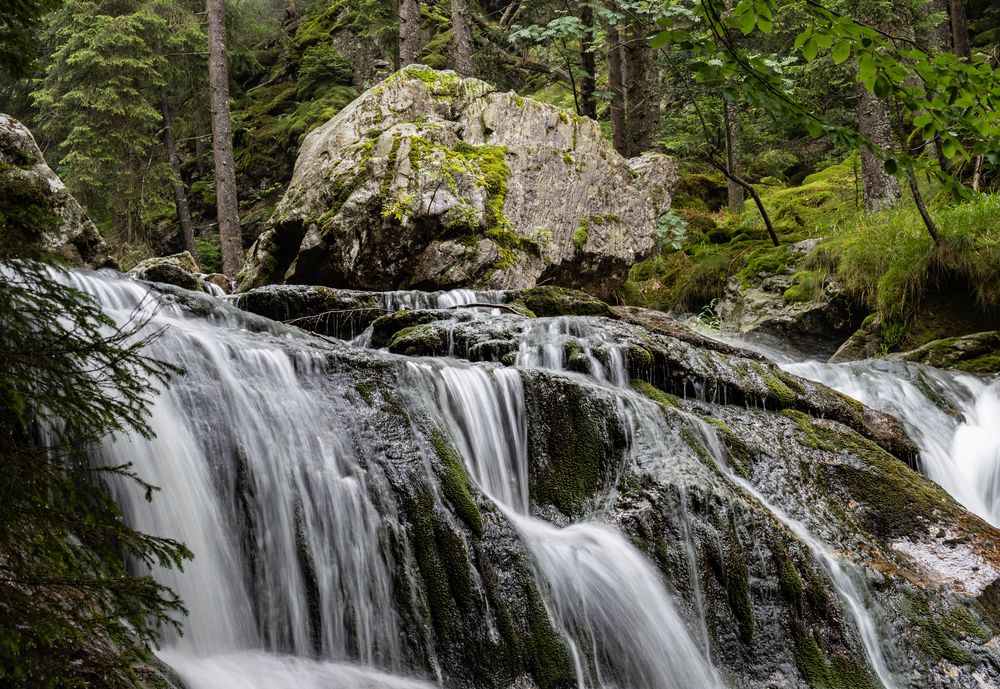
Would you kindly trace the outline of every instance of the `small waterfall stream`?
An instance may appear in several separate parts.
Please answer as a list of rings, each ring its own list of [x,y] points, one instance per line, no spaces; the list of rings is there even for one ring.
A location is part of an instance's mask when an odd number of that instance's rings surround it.
[[[436,407],[442,422],[459,445],[461,455],[472,478],[503,509],[519,531],[533,557],[539,574],[550,594],[552,609],[571,645],[580,689],[677,689],[722,687],[721,682],[698,648],[653,567],[619,532],[595,519],[560,528],[528,515],[527,417],[520,377],[516,370],[423,362],[410,365],[414,408],[424,410]],[[562,337],[566,324],[559,319],[543,325],[543,330],[554,335],[553,342],[538,343],[534,331],[528,336],[546,355],[534,360],[561,371]],[[622,366],[620,372],[597,376],[598,380],[627,377]],[[622,390],[623,404],[635,404],[634,395]],[[585,660],[593,658],[593,668]],[[522,342],[522,353],[529,348]],[[653,407],[644,400],[637,403]]]
[[[197,555],[184,572],[157,572],[157,577],[180,593],[190,611],[183,638],[167,637],[161,656],[192,689],[417,689],[441,685],[440,676],[415,678],[402,643],[400,602],[410,593],[398,590],[399,548],[407,537],[385,467],[385,439],[360,410],[362,393],[329,348],[291,328],[245,314],[212,296],[166,295],[152,325],[166,329],[151,353],[186,370],[155,403],[152,420],[156,439],[122,438],[104,445],[98,462],[133,463],[138,474],[163,490],[151,504],[134,487],[120,487],[116,495],[136,528],[184,541]],[[662,461],[681,451],[682,441],[655,403],[630,389],[624,350],[595,318],[542,318],[520,332],[514,367],[469,363],[450,358],[411,358],[367,349],[364,334],[353,345],[399,378],[402,408],[413,422],[429,417],[446,436],[470,477],[512,523],[530,556],[547,612],[569,648],[579,689],[720,689],[726,685],[712,665],[695,549],[683,520],[695,619],[685,619],[661,573],[617,530],[602,504],[576,523],[551,524],[530,514],[529,421],[523,377],[535,368],[601,391],[616,404],[626,433],[629,461]],[[911,366],[868,363],[848,366],[788,364],[790,372],[821,381],[911,422],[927,473],[970,508],[997,524],[1000,519],[1000,384]],[[855,625],[873,671],[885,689],[896,686],[864,585],[829,548],[744,479],[725,471],[725,478],[768,510],[813,552]],[[74,286],[95,296],[109,314],[124,321],[138,305],[150,308],[145,286],[116,276],[74,273]],[[466,304],[500,304],[506,295],[458,290],[444,293],[385,293],[384,308],[449,308]],[[711,429],[695,417],[690,418],[723,468],[724,456]]]
[[[903,421],[919,447],[922,471],[946,490],[967,508],[996,526],[1000,526],[1000,379],[988,381],[971,375],[938,370],[923,365],[889,360],[871,360],[844,364],[825,364],[814,362],[785,364],[784,368],[794,374],[821,382],[872,407],[892,414]]]

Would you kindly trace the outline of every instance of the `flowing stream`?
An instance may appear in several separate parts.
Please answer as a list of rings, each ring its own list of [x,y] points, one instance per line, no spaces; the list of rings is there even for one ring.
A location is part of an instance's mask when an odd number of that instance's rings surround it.
[[[162,496],[148,504],[132,486],[120,487],[118,497],[135,528],[185,541],[197,557],[183,572],[158,572],[156,576],[179,593],[190,611],[182,637],[168,637],[161,655],[191,689],[306,689],[336,687],[407,689],[428,685],[406,676],[391,572],[396,565],[386,544],[400,533],[395,504],[379,468],[379,440],[356,412],[357,391],[325,361],[324,352],[291,329],[246,315],[212,298],[188,295],[200,317],[169,301],[152,315],[152,326],[165,328],[150,353],[186,369],[156,401],[151,419],[156,439],[122,438],[103,447],[102,462],[133,462],[137,473],[162,488]],[[528,516],[527,416],[519,369],[470,365],[449,359],[413,359],[372,352],[400,370],[410,394],[403,400],[414,416],[434,408],[472,478],[506,512],[532,556],[551,617],[567,638],[581,689],[679,689],[722,686],[655,569],[614,529],[595,518],[560,528]],[[107,312],[124,321],[135,307],[152,308],[142,285],[115,277],[81,273],[72,276],[76,287],[95,296]],[[395,293],[385,297],[387,307],[491,303],[495,294],[453,293],[433,295]],[[583,332],[564,321],[553,321],[550,329],[524,343],[520,358],[525,366],[540,365],[533,352],[546,346],[544,339]],[[594,358],[596,380],[628,380],[619,356],[613,372],[601,372]],[[701,619],[691,622],[700,638],[708,638]]]
[[[811,362],[786,364],[784,368],[794,374],[821,382],[862,402],[868,406],[887,412],[902,420],[919,447],[922,472],[946,490],[968,509],[996,526],[1000,526],[1000,378],[989,381],[971,375],[939,370],[927,366],[892,360],[870,360],[836,365]]]
[[[132,462],[138,474],[163,490],[150,504],[135,487],[120,486],[117,496],[135,528],[185,542],[197,556],[183,572],[157,572],[156,577],[179,593],[190,611],[182,637],[167,636],[161,655],[191,689],[414,689],[441,685],[440,669],[430,676],[410,666],[402,646],[400,601],[409,594],[395,590],[398,550],[390,546],[406,539],[386,468],[385,441],[363,412],[355,379],[336,362],[335,349],[278,324],[245,314],[213,297],[178,293],[154,311],[145,286],[109,274],[73,273],[74,286],[95,296],[109,314],[123,321],[139,307],[164,331],[150,353],[186,369],[153,404],[154,441],[124,437],[104,445],[99,462]],[[529,515],[528,414],[522,375],[539,368],[600,390],[615,400],[628,435],[626,452],[670,457],[682,443],[653,402],[629,389],[624,353],[593,318],[537,319],[520,337],[515,366],[475,365],[450,358],[411,358],[367,349],[364,335],[354,341],[355,351],[392,370],[401,382],[401,403],[410,419],[431,415],[475,483],[509,519],[529,553],[548,614],[570,650],[579,689],[711,689],[726,686],[712,665],[702,600],[695,593],[695,619],[685,619],[662,575],[616,528],[600,506],[584,520],[555,525]],[[910,366],[869,363],[854,365],[789,364],[790,372],[819,380],[911,422],[927,473],[973,510],[998,524],[1000,481],[1000,384]],[[731,471],[726,477],[776,516],[812,550],[854,622],[874,672],[885,689],[895,687],[865,587],[825,544]],[[383,296],[386,309],[501,304],[504,293],[396,293]],[[565,352],[570,341],[589,372],[566,372]],[[693,418],[720,464],[725,460],[708,427]],[[693,542],[685,542],[694,591],[699,592]]]

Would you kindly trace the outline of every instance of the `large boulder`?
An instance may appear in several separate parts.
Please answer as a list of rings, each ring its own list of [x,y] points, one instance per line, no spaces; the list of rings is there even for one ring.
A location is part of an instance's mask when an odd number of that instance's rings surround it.
[[[413,65],[386,79],[305,138],[290,186],[261,237],[252,248],[240,282],[243,289],[281,282],[376,290],[404,288],[445,289],[458,286],[497,289],[523,289],[548,281],[606,296],[625,280],[629,267],[654,249],[658,220],[670,208],[670,191],[677,177],[672,159],[654,154],[628,160],[615,153],[596,122],[511,93],[498,93],[488,83]]]
[[[96,227],[60,179],[46,163],[40,150],[29,130],[13,117],[0,113],[0,231],[5,245],[12,249],[34,252],[43,252],[70,265],[97,268],[114,266],[114,261]]]

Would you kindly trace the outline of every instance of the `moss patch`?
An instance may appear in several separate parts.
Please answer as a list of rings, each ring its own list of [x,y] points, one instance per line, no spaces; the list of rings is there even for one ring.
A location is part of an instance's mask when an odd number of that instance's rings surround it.
[[[471,492],[471,482],[462,465],[442,433],[437,429],[433,429],[430,434],[430,439],[433,447],[444,468],[439,477],[443,492],[461,519],[477,536],[482,534],[483,524],[482,516]]]
[[[514,303],[523,306],[539,317],[570,316],[611,316],[610,308],[606,303],[586,293],[571,289],[553,286],[541,286],[518,292]]]

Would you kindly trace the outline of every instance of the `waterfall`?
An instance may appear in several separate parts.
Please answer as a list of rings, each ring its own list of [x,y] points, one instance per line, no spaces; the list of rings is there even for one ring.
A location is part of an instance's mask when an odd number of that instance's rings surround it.
[[[529,498],[527,444],[527,417],[520,375],[516,370],[424,361],[408,365],[412,408],[438,411],[438,422],[447,428],[473,480],[508,514],[532,554],[542,584],[549,591],[552,610],[571,644],[580,689],[678,689],[719,687],[721,683],[695,643],[653,567],[617,530],[589,519],[560,528],[528,515]],[[561,350],[563,325],[554,321],[542,327],[557,339],[550,351]],[[593,658],[593,668],[584,659]]]
[[[442,433],[472,480],[508,520],[529,556],[544,608],[569,651],[579,689],[711,689],[726,686],[714,668],[684,483],[678,480],[680,540],[691,593],[688,620],[676,604],[671,583],[615,528],[614,493],[582,517],[545,522],[533,512],[526,380],[539,375],[567,378],[616,409],[625,433],[625,465],[651,465],[669,475],[671,458],[690,451],[679,430],[656,403],[630,389],[625,347],[613,324],[593,318],[546,318],[514,321],[515,365],[473,364],[447,357],[413,358],[370,350],[362,337],[349,344],[321,342],[294,329],[242,312],[223,300],[173,289],[160,296],[155,314],[144,285],[109,274],[73,273],[73,285],[94,296],[109,314],[123,322],[138,306],[151,315],[153,327],[164,329],[149,354],[185,369],[153,404],[151,423],[157,438],[120,437],[102,447],[97,461],[115,465],[131,461],[137,473],[163,490],[151,504],[130,484],[112,486],[134,528],[186,542],[197,557],[184,571],[155,572],[158,579],[178,592],[191,612],[181,637],[167,635],[161,654],[191,689],[318,689],[337,688],[418,689],[442,684],[432,645],[402,637],[405,620],[421,615],[398,573],[409,566],[408,536],[386,454],[386,441],[371,409],[349,364],[361,357],[393,378],[401,417],[421,439],[430,424]],[[868,363],[854,366],[786,365],[793,372],[823,381],[912,422],[927,472],[974,510],[995,521],[1000,459],[1000,384],[911,366]],[[702,434],[729,482],[769,511],[807,546],[836,590],[858,633],[875,675],[886,689],[895,688],[864,582],[822,542],[743,479],[728,471],[713,433],[698,418],[681,416]],[[509,294],[457,291],[429,294],[402,292],[381,295],[386,309],[504,303]],[[410,447],[435,486],[427,450]],[[423,643],[428,660],[416,667],[411,650]]]
[[[995,526],[1000,526],[1000,378],[989,381],[966,374],[938,370],[924,365],[888,360],[871,360],[844,364],[824,364],[813,362],[786,364],[784,368],[794,374],[821,382],[874,408],[890,413],[903,421],[919,448],[921,468],[927,476],[945,489],[960,503]]]
[[[131,484],[114,485],[115,494],[134,528],[186,542],[197,557],[184,571],[156,572],[156,577],[179,593],[190,611],[182,637],[166,636],[161,654],[191,689],[312,689],[339,687],[410,689],[429,686],[409,677],[399,638],[399,591],[394,591],[392,542],[401,538],[396,505],[378,460],[380,440],[358,412],[359,401],[353,380],[330,362],[326,346],[287,327],[247,315],[212,297],[172,291],[162,297],[151,326],[164,329],[149,353],[185,369],[153,404],[151,423],[157,438],[124,437],[105,444],[97,461],[113,464],[131,461],[138,474],[163,489],[160,497],[148,504]],[[575,665],[579,689],[684,689],[722,686],[654,568],[618,531],[594,517],[562,528],[528,516],[527,413],[519,369],[372,353],[406,380],[404,401],[413,420],[437,409],[439,423],[473,479],[507,515],[532,557],[545,608],[564,635]],[[95,296],[109,314],[123,322],[137,305],[151,306],[144,285],[109,275],[77,273],[71,277],[76,287]],[[404,292],[384,297],[387,307],[501,302],[503,295],[453,292],[427,296]],[[562,346],[567,338],[600,337],[591,325],[552,318],[543,327]],[[596,381],[627,381],[621,353],[603,364],[584,346]],[[524,366],[541,365],[524,346]],[[708,639],[703,620],[696,620],[698,637]]]
[[[148,503],[132,484],[117,486],[116,496],[135,528],[185,542],[196,555],[185,571],[158,571],[155,576],[178,592],[190,611],[182,638],[167,637],[164,655],[190,687],[321,687],[347,685],[408,689],[419,684],[390,678],[367,668],[403,671],[392,585],[392,559],[384,544],[395,526],[394,504],[368,448],[376,446],[354,411],[356,403],[347,384],[327,367],[322,352],[287,329],[270,323],[270,332],[249,332],[247,316],[220,302],[188,294],[211,313],[209,318],[188,317],[180,306],[165,298],[151,325],[165,329],[149,353],[185,369],[156,401],[150,418],[156,439],[120,438],[104,446],[99,460],[112,465],[130,461],[139,475],[160,487],[165,497]],[[135,282],[75,273],[74,286],[95,296],[109,314],[123,321],[137,305],[149,303],[146,289]]]

